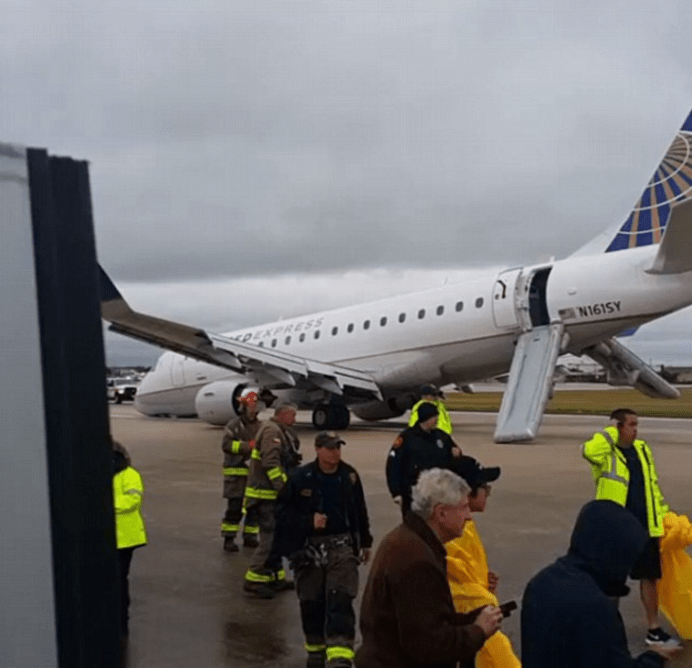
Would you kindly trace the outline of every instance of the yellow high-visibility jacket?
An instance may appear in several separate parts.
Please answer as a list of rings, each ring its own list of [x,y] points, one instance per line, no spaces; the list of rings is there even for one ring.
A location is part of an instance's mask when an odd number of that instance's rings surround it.
[[[140,474],[133,468],[129,466],[113,476],[113,487],[117,548],[119,549],[143,545],[147,544],[147,539],[144,522],[141,511],[144,489]]]
[[[608,426],[601,432],[594,434],[592,438],[582,445],[582,455],[591,465],[592,475],[596,484],[596,500],[611,500],[622,506],[626,505],[630,476],[625,457],[618,447],[619,433],[616,427]],[[658,478],[651,449],[645,441],[637,439],[632,443],[642,465],[644,483],[649,535],[653,537],[663,536],[663,519],[669,508],[665,502],[658,483]]]
[[[475,524],[472,519],[465,524],[462,536],[449,542],[445,546],[447,553],[447,575],[456,612],[469,612],[485,605],[499,605],[498,599],[488,588],[488,574],[487,557]],[[520,668],[521,663],[515,654],[508,637],[499,630],[487,640],[476,656],[476,668]]]
[[[445,405],[441,400],[429,401],[425,400],[421,400],[414,405],[411,410],[411,414],[408,422],[408,426],[411,427],[415,426],[418,421],[418,412],[419,406],[423,403],[432,403],[438,410],[438,418],[436,428],[440,429],[448,434],[452,434],[453,429],[450,417]]]
[[[675,628],[680,637],[685,640],[692,640],[692,560],[684,549],[692,543],[692,526],[689,519],[684,516],[679,516],[672,512],[668,512],[664,518],[664,526],[665,532],[661,542],[661,561],[662,577],[657,583],[660,608]]]

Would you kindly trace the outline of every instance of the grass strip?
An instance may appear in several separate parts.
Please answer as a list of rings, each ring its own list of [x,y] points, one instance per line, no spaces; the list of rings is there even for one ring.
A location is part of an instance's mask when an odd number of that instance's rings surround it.
[[[632,409],[641,416],[675,418],[692,418],[692,388],[681,389],[681,398],[675,400],[650,398],[633,389],[614,388],[601,390],[558,390],[549,402],[545,412],[557,414],[580,414],[609,415],[613,409],[623,407]],[[502,392],[480,392],[475,394],[455,393],[446,393],[445,404],[450,411],[467,411],[498,412],[502,398]]]

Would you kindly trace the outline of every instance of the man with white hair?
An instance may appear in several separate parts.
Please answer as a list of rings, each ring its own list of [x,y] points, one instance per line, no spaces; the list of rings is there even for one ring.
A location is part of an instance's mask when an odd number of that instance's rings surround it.
[[[448,470],[434,468],[422,472],[412,491],[412,508],[402,523],[385,537],[377,550],[362,599],[360,622],[362,645],[356,653],[355,661],[357,668],[415,668],[434,665],[439,668],[473,668],[475,656],[486,640],[500,628],[502,613],[498,607],[489,605],[465,614],[456,613],[447,579],[445,543],[461,535],[465,524],[471,518],[468,498],[469,488],[460,477]]]

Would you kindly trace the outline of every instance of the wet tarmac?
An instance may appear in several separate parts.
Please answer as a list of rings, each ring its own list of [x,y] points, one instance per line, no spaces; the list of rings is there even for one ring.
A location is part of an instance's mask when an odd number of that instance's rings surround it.
[[[197,420],[146,418],[126,404],[111,407],[112,433],[128,447],[145,483],[144,510],[150,545],[135,552],[131,572],[131,627],[124,665],[128,668],[223,668],[298,668],[304,666],[303,638],[295,592],[285,592],[269,602],[244,596],[241,587],[250,556],[248,548],[236,553],[223,552],[219,529],[224,503],[221,497],[221,430]],[[492,442],[495,415],[453,413],[454,436],[466,453],[477,457],[484,465],[502,465],[502,478],[494,485],[486,513],[475,517],[488,554],[490,567],[500,575],[499,596],[501,600],[520,599],[526,582],[535,572],[565,552],[576,515],[582,504],[593,497],[593,485],[587,464],[580,458],[579,442],[603,425],[601,417],[546,415],[540,437],[530,445],[497,445]],[[357,468],[363,480],[376,544],[400,519],[385,487],[384,466],[387,450],[403,425],[402,420],[373,424],[357,422],[347,431],[343,458]],[[641,418],[640,434],[653,446],[664,494],[676,513],[692,514],[692,421]],[[645,625],[636,587],[631,595],[620,603],[633,655],[644,651]],[[314,433],[307,413],[300,413],[297,427],[306,459],[312,458]],[[519,652],[519,613],[514,613],[502,626]],[[668,666],[692,668],[692,642],[687,642],[684,654]],[[361,569],[361,592],[367,576],[367,567]]]

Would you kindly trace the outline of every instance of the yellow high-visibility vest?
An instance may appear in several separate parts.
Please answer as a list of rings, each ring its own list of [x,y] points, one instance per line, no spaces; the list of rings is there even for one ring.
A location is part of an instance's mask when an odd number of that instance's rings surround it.
[[[438,410],[438,418],[436,428],[441,430],[451,435],[453,429],[451,419],[444,403],[440,400],[431,401],[421,400],[415,404],[411,410],[411,414],[409,419],[408,426],[411,427],[415,426],[418,421],[418,412],[419,406],[423,403],[430,403],[436,406]]]
[[[596,499],[613,501],[624,507],[626,505],[630,476],[625,456],[617,446],[619,439],[619,433],[616,427],[610,425],[582,445],[582,455],[591,465],[592,475],[596,484]],[[649,535],[653,537],[663,536],[663,519],[669,508],[665,502],[658,483],[658,478],[651,450],[645,441],[637,439],[632,446],[638,455],[643,474]]]

